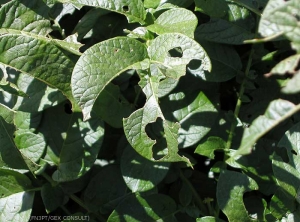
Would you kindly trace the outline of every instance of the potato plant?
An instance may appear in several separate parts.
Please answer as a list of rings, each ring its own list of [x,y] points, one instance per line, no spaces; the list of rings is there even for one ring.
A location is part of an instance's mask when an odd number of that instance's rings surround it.
[[[22,222],[29,221],[104,221],[112,222],[189,221],[205,222],[300,221],[299,207],[300,199],[300,104],[300,7],[299,0],[56,0],[0,0],[0,221]]]

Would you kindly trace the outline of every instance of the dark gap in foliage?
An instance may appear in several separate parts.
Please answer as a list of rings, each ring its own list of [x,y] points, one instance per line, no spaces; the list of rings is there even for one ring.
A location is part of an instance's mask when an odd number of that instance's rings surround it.
[[[193,72],[191,71],[196,70],[200,68],[201,66],[202,61],[198,59],[192,59],[187,66],[189,70],[189,71]]]
[[[198,24],[197,27],[201,25],[202,24],[206,23],[210,21],[210,17],[207,15],[198,11],[194,11],[194,13],[196,16],[198,20]]]
[[[299,155],[295,152],[297,151],[291,150],[291,153],[295,155]]]
[[[76,11],[72,14],[68,14],[62,17],[62,18],[59,23],[62,29],[64,29],[66,36],[72,35],[71,34],[75,27],[81,19],[89,9],[89,7],[83,7],[79,10],[74,10]]]
[[[147,134],[152,140],[156,140],[156,144],[154,145],[152,149],[153,151],[153,158],[157,160],[165,156],[167,153],[166,154],[167,143],[166,139],[164,135],[163,122],[163,121],[159,116],[155,122],[147,124],[145,129]]]
[[[232,112],[235,108],[237,100],[237,92],[238,92],[237,88],[237,84],[234,78],[225,82],[220,83],[219,87],[220,103],[220,109],[226,111],[232,110]]]
[[[70,114],[72,114],[72,107],[70,102],[66,102],[64,105],[64,109],[65,113]]]
[[[251,215],[255,216],[258,220],[258,221],[262,221],[264,218],[264,211],[265,207],[262,202],[263,196],[259,191],[249,191],[251,192],[246,192],[243,196],[243,201],[246,208],[251,218]]]
[[[252,46],[251,44],[246,44],[242,45],[234,46],[235,49],[240,56],[241,59],[245,59],[247,60],[249,56],[250,51]]]
[[[127,99],[129,103],[134,104],[136,109],[141,108],[144,106],[146,99],[146,97],[142,90],[138,84],[138,83],[140,80],[139,75],[138,77],[137,73],[134,73],[127,81],[127,87],[122,89],[121,88],[122,94],[126,99]],[[113,82],[115,83],[114,80]]]
[[[124,137],[124,133],[123,128],[115,128],[105,123],[105,132],[103,143],[97,157],[98,159],[113,160],[115,157],[116,159],[116,153],[118,146],[119,142],[123,139],[121,138]]]
[[[296,71],[300,70],[300,61],[299,61],[295,69],[295,71]]]
[[[182,58],[183,54],[183,51],[181,47],[176,47],[172,49],[168,51],[168,52],[171,57]]]
[[[129,12],[129,6],[126,5],[122,7],[123,11],[125,12]]]

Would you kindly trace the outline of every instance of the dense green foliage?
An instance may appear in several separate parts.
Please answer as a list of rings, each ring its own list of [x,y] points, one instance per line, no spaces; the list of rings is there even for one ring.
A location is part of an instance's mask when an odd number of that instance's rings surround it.
[[[50,220],[55,221],[186,221],[208,222],[219,221],[242,222],[259,221],[300,221],[299,205],[300,201],[300,103],[300,13],[299,0],[129,0],[0,0],[0,221],[16,222]]]

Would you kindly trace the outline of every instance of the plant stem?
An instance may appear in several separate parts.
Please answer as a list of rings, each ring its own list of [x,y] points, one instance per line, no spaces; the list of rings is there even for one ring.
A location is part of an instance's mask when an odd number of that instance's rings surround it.
[[[245,88],[245,84],[247,81],[252,62],[252,57],[254,53],[254,47],[252,46],[246,68],[245,73],[243,80],[241,84],[240,90],[238,96],[237,103],[234,112],[234,117],[237,118],[239,114],[242,103],[242,98],[244,94]],[[236,127],[236,121],[233,121],[231,124],[230,130],[226,146],[226,147],[228,151],[231,147],[235,129]]]
[[[41,191],[42,187],[37,187],[32,189],[26,190],[26,192],[30,192]]]
[[[240,87],[240,91],[239,92],[236,106],[234,112],[234,117],[237,118],[239,118],[238,117],[242,103],[242,98],[244,94],[245,89],[245,85],[248,80],[248,78],[250,70],[252,63],[252,59],[254,52],[254,45],[252,45],[251,49],[247,63],[247,65],[244,73],[244,77]],[[226,145],[226,149],[229,150],[230,150],[232,143],[233,138],[235,129],[236,127],[236,121],[233,121],[231,124],[230,130],[228,138]],[[255,37],[257,36],[258,32],[258,25],[259,19],[260,18],[256,17],[256,28]],[[226,159],[226,154],[225,157]]]
[[[194,187],[190,182],[183,174],[181,170],[182,169],[178,169],[179,175],[182,181],[189,187],[192,192],[197,205],[198,205],[199,208],[203,216],[207,216],[208,215],[208,211],[203,201],[199,195],[198,194]]]

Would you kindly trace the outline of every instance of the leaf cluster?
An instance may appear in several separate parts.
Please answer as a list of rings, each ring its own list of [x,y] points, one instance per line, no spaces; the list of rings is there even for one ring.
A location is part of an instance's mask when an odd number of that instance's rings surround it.
[[[300,137],[299,95],[300,89],[300,5],[298,0],[209,0],[93,0],[0,0],[0,221],[20,222],[54,218],[64,221],[195,221],[199,222],[228,221],[299,221]]]

